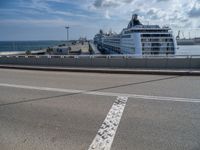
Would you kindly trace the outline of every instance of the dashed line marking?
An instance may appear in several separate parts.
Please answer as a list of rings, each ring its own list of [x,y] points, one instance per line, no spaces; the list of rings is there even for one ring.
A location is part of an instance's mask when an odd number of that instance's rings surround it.
[[[12,84],[0,83],[0,86],[3,87],[19,88],[24,89],[35,90],[50,91],[57,92],[74,93],[76,94],[77,93],[91,95],[108,96],[114,97],[119,96],[123,96],[131,98],[144,99],[150,100],[163,101],[183,102],[192,103],[200,103],[200,99],[188,98],[170,97],[157,96],[143,95],[132,94],[120,93],[107,92],[89,91],[82,90],[66,89],[57,88],[41,87],[34,86],[20,85]]]
[[[98,131],[97,135],[95,137],[88,150],[110,150],[111,147],[116,133],[118,127],[124,110],[128,99],[128,97],[124,97],[119,96],[116,100],[112,106],[105,119],[103,123]]]

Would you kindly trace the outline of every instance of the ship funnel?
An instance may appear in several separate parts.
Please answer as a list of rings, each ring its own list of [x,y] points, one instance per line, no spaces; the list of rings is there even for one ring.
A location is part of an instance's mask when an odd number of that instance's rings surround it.
[[[128,25],[128,28],[131,28],[137,25],[142,25],[142,24],[138,19],[138,15],[137,14],[133,14],[132,17],[132,18]]]
[[[103,34],[103,30],[101,29],[100,28],[99,34]]]
[[[132,17],[133,20],[138,20],[138,15],[137,14],[133,14]]]

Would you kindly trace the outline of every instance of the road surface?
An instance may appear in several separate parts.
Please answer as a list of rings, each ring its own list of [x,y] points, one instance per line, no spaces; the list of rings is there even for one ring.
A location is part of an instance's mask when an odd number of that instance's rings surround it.
[[[176,76],[142,75],[108,74],[86,73],[52,72],[0,69],[0,149],[3,150],[34,150],[38,149],[43,150],[89,150],[93,149],[118,150],[195,150],[200,149],[200,76]]]

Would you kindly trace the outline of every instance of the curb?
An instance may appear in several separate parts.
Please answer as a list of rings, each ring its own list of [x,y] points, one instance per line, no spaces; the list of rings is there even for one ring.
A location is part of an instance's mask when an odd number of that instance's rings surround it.
[[[54,71],[71,72],[78,72],[95,73],[102,73],[119,74],[142,74],[159,75],[177,75],[194,76],[200,76],[200,70],[164,70],[146,69],[127,69],[115,68],[117,69],[109,68],[73,68],[55,67],[37,66],[31,66],[13,65],[0,65],[0,68],[5,69],[12,69],[29,70],[47,71]]]

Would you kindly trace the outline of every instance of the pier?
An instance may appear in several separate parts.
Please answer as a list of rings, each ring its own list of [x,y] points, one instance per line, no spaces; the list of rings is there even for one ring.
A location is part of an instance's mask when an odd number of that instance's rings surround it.
[[[61,44],[50,47],[45,48],[37,50],[32,50],[16,51],[4,51],[0,52],[0,56],[10,56],[27,55],[85,55],[96,54],[100,55],[101,54],[100,52],[93,43],[94,42],[85,40],[84,41],[78,40],[75,40],[71,41]]]

